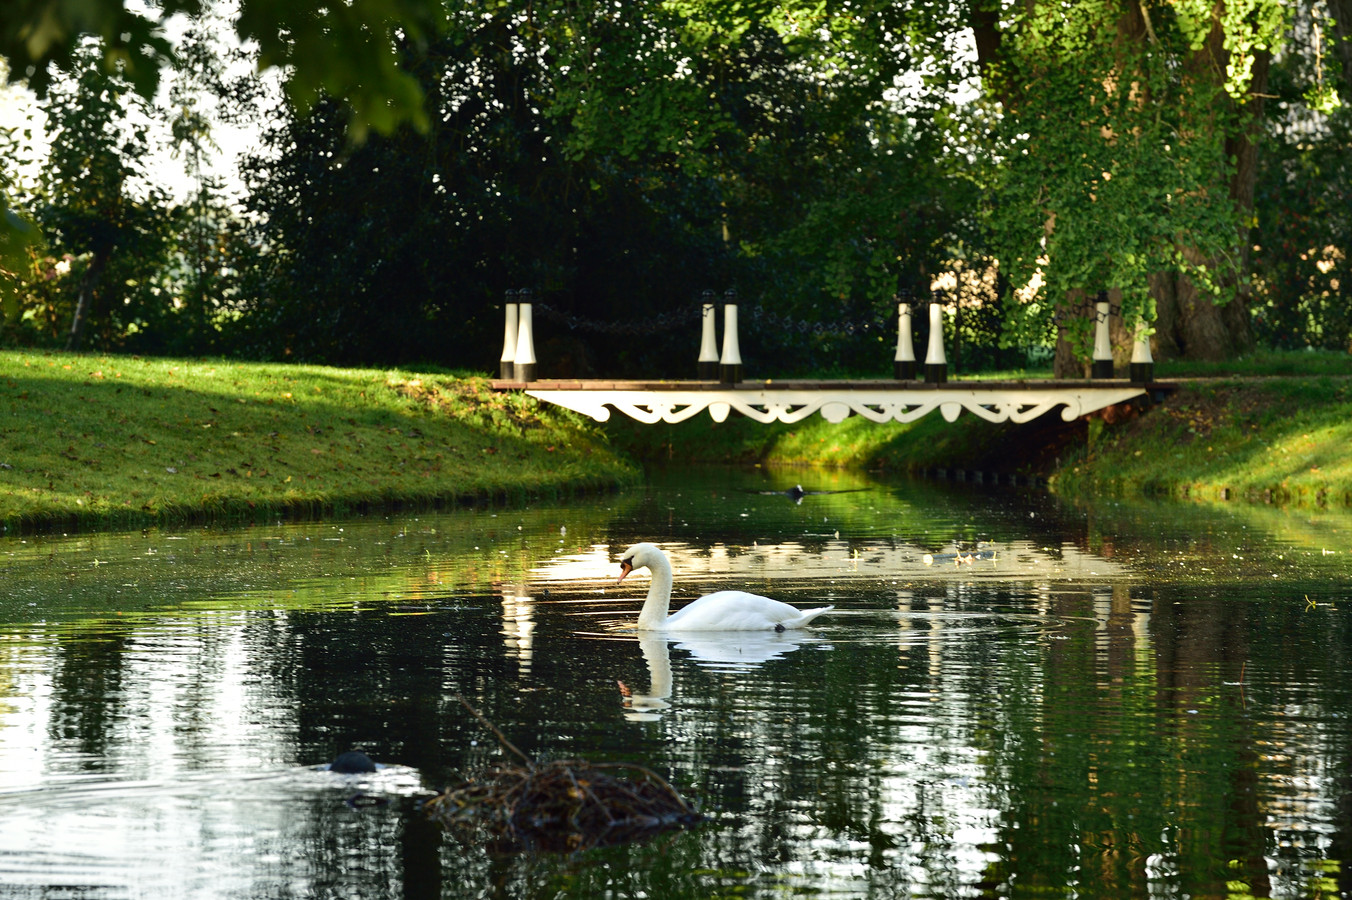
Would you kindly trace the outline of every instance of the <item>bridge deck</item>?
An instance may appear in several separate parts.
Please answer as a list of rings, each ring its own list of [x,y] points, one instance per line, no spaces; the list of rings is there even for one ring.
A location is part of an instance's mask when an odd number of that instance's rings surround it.
[[[714,421],[723,421],[732,410],[761,422],[796,422],[816,412],[834,423],[854,414],[876,421],[912,421],[937,409],[950,422],[965,410],[993,422],[1025,422],[1059,406],[1066,422],[1111,405],[1143,397],[1156,398],[1177,388],[1169,382],[1136,383],[1119,379],[964,381],[937,383],[890,380],[749,380],[734,384],[711,381],[653,381],[594,379],[553,379],[528,382],[493,380],[494,390],[518,390],[606,422],[612,407],[643,423],[679,422],[707,409]]]

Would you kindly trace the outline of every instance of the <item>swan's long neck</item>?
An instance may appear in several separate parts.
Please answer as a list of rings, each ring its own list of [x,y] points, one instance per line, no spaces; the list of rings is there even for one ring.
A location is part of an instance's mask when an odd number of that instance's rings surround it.
[[[662,630],[668,615],[673,584],[673,575],[670,563],[664,554],[659,554],[647,564],[651,574],[650,587],[643,607],[640,613],[637,625],[639,630]]]

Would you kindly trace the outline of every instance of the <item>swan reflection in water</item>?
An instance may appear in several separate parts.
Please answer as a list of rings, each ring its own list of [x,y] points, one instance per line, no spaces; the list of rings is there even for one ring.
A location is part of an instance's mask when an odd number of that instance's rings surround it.
[[[669,701],[673,690],[673,678],[670,655],[671,648],[689,653],[696,665],[718,671],[746,671],[791,653],[804,643],[814,640],[811,635],[801,632],[716,632],[668,633],[663,636],[647,633],[638,639],[640,651],[648,669],[650,686],[646,692],[635,691],[618,681],[626,720],[636,722],[656,721],[672,705]]]

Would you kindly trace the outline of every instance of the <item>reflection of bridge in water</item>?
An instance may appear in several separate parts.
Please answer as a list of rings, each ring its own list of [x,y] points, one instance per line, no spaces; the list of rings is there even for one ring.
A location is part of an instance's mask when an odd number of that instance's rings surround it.
[[[794,541],[734,548],[719,544],[701,551],[681,542],[662,542],[675,567],[677,599],[735,585],[752,591],[775,585],[794,587],[861,575],[909,581],[981,580],[1101,583],[1133,578],[1132,572],[1121,563],[1086,552],[1067,541],[1051,546],[1018,539],[982,545],[970,562],[959,561],[953,553],[939,555],[926,563],[931,550],[915,545],[878,541],[856,544],[827,537],[819,548]],[[571,586],[580,590],[602,584],[607,592],[619,574],[618,556],[625,548],[598,545],[585,552],[559,555],[534,567],[529,577],[534,588]]]

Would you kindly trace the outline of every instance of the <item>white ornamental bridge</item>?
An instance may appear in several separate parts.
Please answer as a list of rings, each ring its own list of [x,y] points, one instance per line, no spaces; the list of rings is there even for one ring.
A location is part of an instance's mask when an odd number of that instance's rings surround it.
[[[1028,422],[1058,407],[1065,422],[1140,397],[1155,398],[1174,389],[1174,385],[1154,381],[1148,342],[1139,328],[1128,379],[1115,379],[1108,336],[1109,304],[1099,295],[1093,378],[1074,380],[969,381],[949,384],[943,344],[941,303],[930,303],[930,340],[924,366],[917,365],[912,347],[910,303],[898,304],[898,335],[893,380],[744,380],[738,343],[736,304],[725,304],[723,353],[718,354],[714,334],[717,308],[706,302],[703,311],[703,336],[696,381],[551,380],[537,379],[531,303],[508,303],[499,378],[492,382],[495,390],[520,390],[543,401],[569,408],[604,423],[615,410],[645,424],[682,422],[707,410],[714,422],[722,422],[733,412],[762,423],[795,423],[817,413],[835,424],[854,414],[878,422],[912,422],[936,410],[950,423],[965,411],[991,422]]]

